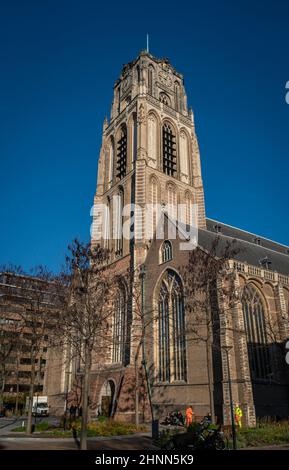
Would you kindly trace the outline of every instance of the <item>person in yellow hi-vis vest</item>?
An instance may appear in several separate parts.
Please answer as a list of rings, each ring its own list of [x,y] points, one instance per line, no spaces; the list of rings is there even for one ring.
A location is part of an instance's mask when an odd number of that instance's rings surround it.
[[[243,413],[241,408],[239,407],[241,406],[236,405],[235,410],[235,421],[236,425],[240,428],[242,427],[242,419]]]

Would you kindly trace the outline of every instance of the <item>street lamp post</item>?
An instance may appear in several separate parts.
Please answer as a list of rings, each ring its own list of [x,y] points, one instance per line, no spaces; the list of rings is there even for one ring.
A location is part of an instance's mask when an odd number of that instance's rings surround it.
[[[68,412],[68,404],[69,388],[70,376],[72,373],[71,371],[67,370],[65,372],[66,377],[65,390],[65,395],[64,412],[63,427],[64,431],[67,430]]]
[[[37,376],[38,376],[37,391],[36,400],[36,404],[34,420],[34,426],[36,426],[37,422],[38,404],[39,391],[41,378],[41,374],[42,360],[42,356],[40,356],[39,361],[39,366]]]
[[[35,427],[37,423],[37,419],[38,405],[39,389],[39,383],[38,381],[37,388],[36,403],[35,410],[34,421],[34,425]]]
[[[234,415],[233,401],[232,394],[232,388],[230,370],[229,352],[232,348],[232,346],[224,346],[222,347],[226,353],[227,360],[228,378],[229,393],[230,405],[231,421],[232,429],[233,445],[233,449],[236,450],[237,448],[236,431]]]
[[[141,302],[142,336],[142,364],[144,368],[147,387],[150,407],[152,420],[152,437],[157,439],[158,435],[158,427],[157,423],[154,418],[154,412],[152,402],[151,390],[148,373],[146,360],[145,349],[145,323],[144,319],[145,303],[145,290],[144,286],[145,274],[145,266],[141,265],[140,269],[141,289]]]
[[[66,378],[65,395],[65,400],[64,411],[63,428],[65,432],[67,428],[67,423],[68,405],[68,391],[69,393],[68,386],[68,374],[66,370]]]

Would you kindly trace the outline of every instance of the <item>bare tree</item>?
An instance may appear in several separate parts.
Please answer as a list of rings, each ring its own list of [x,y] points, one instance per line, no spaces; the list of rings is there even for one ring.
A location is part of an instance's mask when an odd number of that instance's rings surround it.
[[[80,367],[83,371],[81,433],[80,446],[82,450],[87,449],[87,425],[89,417],[89,400],[90,378],[94,357],[100,365],[108,349],[111,345],[111,320],[114,307],[113,300],[119,285],[122,280],[122,275],[115,271],[109,263],[109,255],[108,251],[98,246],[93,246],[74,240],[69,247],[69,252],[66,258],[66,269],[61,278],[61,284],[64,288],[63,305],[58,328],[65,346],[71,350],[71,358],[76,357],[80,358]]]
[[[188,313],[186,317],[186,334],[188,341],[205,343],[206,350],[208,383],[209,388],[210,410],[213,421],[215,416],[214,405],[214,387],[213,366],[212,349],[220,347],[216,339],[220,333],[219,314],[221,308],[230,309],[235,301],[235,288],[232,273],[228,272],[228,260],[234,258],[239,251],[236,247],[236,240],[224,242],[217,236],[212,242],[208,250],[197,248],[189,253],[189,259],[187,265],[180,268],[184,281],[185,308]],[[225,298],[226,302],[222,305],[218,303],[220,298]]]
[[[22,287],[24,294],[24,311],[20,315],[24,326],[23,335],[23,343],[28,351],[30,350],[31,373],[30,377],[27,427],[27,433],[31,433],[32,429],[33,397],[35,391],[40,392],[36,390],[37,380],[41,379],[38,375],[42,364],[41,350],[47,342],[49,337],[52,333],[55,322],[55,294],[53,292],[53,286],[54,276],[42,267],[38,267],[35,272],[33,277],[25,277]],[[39,370],[36,369],[37,362]]]
[[[6,295],[10,300],[17,299],[17,312],[14,321],[17,327],[12,330],[13,340],[17,347],[29,352],[29,361],[31,365],[29,376],[29,393],[28,408],[27,433],[32,433],[32,413],[33,399],[37,376],[36,363],[40,360],[39,367],[41,367],[41,350],[48,339],[48,335],[52,332],[52,322],[55,322],[55,301],[53,289],[53,283],[54,277],[45,267],[39,266],[26,275],[19,267],[10,266],[8,271],[5,275],[9,277],[10,281],[6,286]],[[15,359],[20,350],[15,352]],[[17,366],[17,375],[19,372]],[[16,378],[18,383],[19,377]]]
[[[145,398],[147,395],[150,411],[152,422],[154,419],[154,411],[152,401],[152,388],[151,371],[148,365],[147,348],[152,346],[153,340],[148,333],[148,329],[158,317],[158,313],[154,312],[153,308],[147,308],[145,300],[145,266],[141,265],[134,270],[134,275],[131,281],[133,287],[132,290],[132,298],[134,313],[134,333],[131,339],[135,346],[135,356],[134,360],[135,366],[135,423],[137,427],[139,424],[139,402],[142,397],[145,403]]]

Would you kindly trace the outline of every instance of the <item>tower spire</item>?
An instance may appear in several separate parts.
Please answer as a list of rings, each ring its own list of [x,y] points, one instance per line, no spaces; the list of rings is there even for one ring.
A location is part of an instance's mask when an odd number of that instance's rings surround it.
[[[147,32],[147,46],[146,49],[148,53],[149,51],[149,35]]]

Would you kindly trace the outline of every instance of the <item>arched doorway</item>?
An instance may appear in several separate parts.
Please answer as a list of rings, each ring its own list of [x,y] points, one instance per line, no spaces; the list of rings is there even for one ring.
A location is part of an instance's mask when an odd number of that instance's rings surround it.
[[[107,380],[103,385],[101,389],[99,403],[99,411],[100,415],[108,417],[110,417],[112,411],[115,394],[115,385],[113,380]]]

